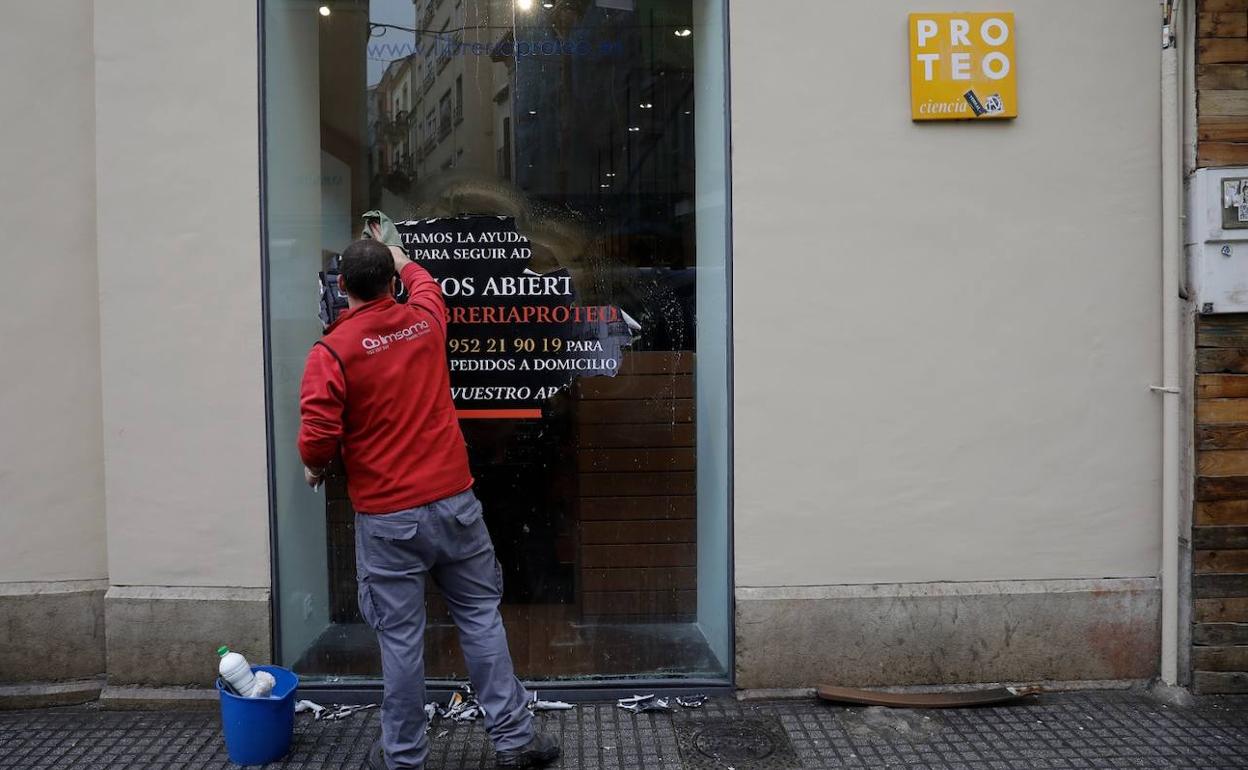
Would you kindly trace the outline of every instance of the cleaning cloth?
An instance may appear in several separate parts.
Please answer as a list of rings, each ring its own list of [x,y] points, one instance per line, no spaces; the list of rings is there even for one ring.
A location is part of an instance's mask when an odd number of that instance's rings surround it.
[[[370,210],[361,215],[364,222],[363,238],[374,238],[370,225],[374,223],[378,223],[380,230],[380,236],[378,240],[385,245],[403,247],[400,235],[391,219],[383,212],[379,210]]]

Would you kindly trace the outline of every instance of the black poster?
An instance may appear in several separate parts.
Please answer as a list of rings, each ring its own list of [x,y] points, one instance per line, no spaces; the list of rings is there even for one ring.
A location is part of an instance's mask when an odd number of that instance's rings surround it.
[[[542,404],[580,376],[614,376],[619,369],[622,349],[631,343],[638,324],[613,305],[579,305],[571,274],[565,268],[542,274],[529,270],[532,251],[528,240],[516,231],[513,217],[468,216],[396,222],[407,255],[427,270],[441,285],[448,309],[448,354],[453,395],[460,418],[535,419],[542,416]]]

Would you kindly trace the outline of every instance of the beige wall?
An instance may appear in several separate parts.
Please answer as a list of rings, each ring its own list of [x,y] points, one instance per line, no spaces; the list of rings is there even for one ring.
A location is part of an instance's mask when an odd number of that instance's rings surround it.
[[[11,4],[0,27],[0,47],[9,65],[0,69],[0,101],[6,113],[0,124],[0,234],[0,259],[5,289],[0,314],[3,362],[0,372],[0,582],[99,579],[105,575],[99,337],[95,235],[92,15],[90,1],[66,1]]]
[[[170,5],[156,0],[100,0],[95,7],[99,286],[103,385],[103,411],[110,582],[115,585],[222,586],[262,587],[269,584],[258,189],[256,5],[250,0]]]
[[[805,2],[731,3],[734,258],[736,579],[739,587],[1156,575],[1159,561],[1160,403],[1148,389],[1160,376],[1158,9],[1139,0],[968,2]],[[914,124],[909,118],[906,14],[918,10],[1002,10],[1016,11],[1020,118],[992,125]]]

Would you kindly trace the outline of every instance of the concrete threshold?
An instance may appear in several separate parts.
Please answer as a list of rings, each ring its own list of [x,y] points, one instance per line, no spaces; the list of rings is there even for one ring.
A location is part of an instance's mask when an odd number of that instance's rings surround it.
[[[865,691],[900,693],[946,692],[962,692],[999,687],[1039,687],[1048,692],[1056,692],[1090,690],[1146,690],[1152,680],[1136,679],[1120,680],[1090,680],[970,683],[926,685],[860,687]],[[815,698],[815,687],[805,688],[758,688],[738,690],[735,695],[739,701],[800,699]],[[836,684],[834,680],[830,679],[825,684]]]
[[[102,678],[96,678],[55,682],[37,682],[0,684],[0,710],[29,709],[83,704],[98,699],[106,681]]]
[[[118,710],[160,710],[213,709],[217,708],[219,697],[215,689],[186,687],[152,687],[107,685],[99,695],[99,705],[101,709]]]

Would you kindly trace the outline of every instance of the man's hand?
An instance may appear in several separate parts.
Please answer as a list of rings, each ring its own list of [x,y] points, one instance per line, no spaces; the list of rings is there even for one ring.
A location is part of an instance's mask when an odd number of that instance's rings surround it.
[[[402,248],[395,246],[388,246],[395,264],[395,272],[400,273],[405,266],[411,262]],[[369,231],[373,239],[381,242],[381,228],[379,222],[370,222],[368,225]]]
[[[305,483],[314,490],[318,489],[325,477],[325,469],[313,469],[306,466],[304,468]]]
[[[406,265],[411,264],[411,261],[401,247],[393,246],[388,246],[394,261],[396,275],[401,272]]]

